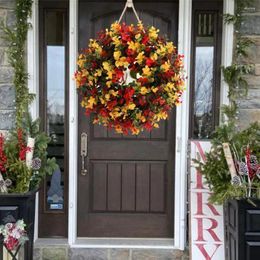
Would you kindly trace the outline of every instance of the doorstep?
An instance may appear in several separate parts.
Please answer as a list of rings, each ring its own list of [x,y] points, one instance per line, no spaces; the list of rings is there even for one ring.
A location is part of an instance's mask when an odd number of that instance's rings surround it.
[[[149,247],[145,248],[148,244],[146,238],[141,245],[139,242],[131,246],[128,239],[120,239],[120,244],[117,245],[113,244],[113,240],[110,240],[110,243],[105,246],[107,239],[86,239],[77,242],[76,246],[69,247],[67,240],[63,239],[38,239],[34,245],[34,260],[97,260],[167,260],[187,260],[189,259],[187,251],[183,251],[176,249],[172,249],[165,247],[161,247],[162,245],[155,245],[156,239],[152,240],[155,247],[152,247],[151,242]],[[90,243],[84,245],[86,240]]]

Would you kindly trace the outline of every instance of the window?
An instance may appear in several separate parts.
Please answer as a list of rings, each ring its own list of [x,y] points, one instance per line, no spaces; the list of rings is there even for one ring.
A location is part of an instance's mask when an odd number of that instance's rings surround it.
[[[193,8],[193,25],[192,48],[192,53],[191,57],[192,63],[191,88],[191,101],[190,138],[197,139],[209,139],[211,136],[219,120],[220,76],[221,43],[222,23],[221,15],[222,9],[222,3],[219,1],[204,4],[200,1],[194,1]]]
[[[40,114],[42,121],[42,126],[51,139],[48,149],[48,153],[50,157],[55,157],[59,166],[52,176],[48,176],[40,192],[39,233],[39,237],[67,237],[67,171],[68,167],[67,163],[67,120],[68,116],[67,107],[67,82],[66,78],[67,74],[68,54],[68,37],[67,33],[68,23],[68,8],[66,2],[48,2],[42,1],[40,4],[40,53]],[[52,229],[45,228],[51,222]]]

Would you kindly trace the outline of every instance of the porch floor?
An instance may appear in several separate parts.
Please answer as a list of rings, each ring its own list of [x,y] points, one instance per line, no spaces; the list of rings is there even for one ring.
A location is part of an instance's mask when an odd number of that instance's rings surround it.
[[[137,246],[130,247],[130,245],[123,249],[123,244],[114,247],[110,244],[106,248],[105,243],[93,244],[93,247],[91,247],[91,243],[86,247],[79,243],[77,246],[72,248],[67,245],[67,240],[59,239],[40,239],[35,242],[34,249],[34,260],[101,260],[187,260],[189,259],[187,251],[181,251],[176,249],[164,248],[160,247],[160,244],[154,245],[154,248],[138,248]],[[152,241],[156,243],[156,240]],[[141,246],[145,247],[145,245]]]

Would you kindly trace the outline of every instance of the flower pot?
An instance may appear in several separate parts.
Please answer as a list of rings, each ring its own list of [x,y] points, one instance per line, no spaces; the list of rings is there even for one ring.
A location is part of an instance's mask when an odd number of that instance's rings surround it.
[[[226,235],[225,239],[226,245],[226,255],[228,260],[253,260],[260,259],[260,200],[252,200],[255,206],[247,200],[230,200],[224,205],[225,227]]]
[[[26,225],[26,230],[28,235],[29,241],[26,242],[24,246],[24,259],[29,260],[33,260],[33,252],[34,232],[35,210],[35,197],[37,190],[22,194],[6,194],[0,193],[0,225],[12,222],[15,222],[20,219],[23,219]]]

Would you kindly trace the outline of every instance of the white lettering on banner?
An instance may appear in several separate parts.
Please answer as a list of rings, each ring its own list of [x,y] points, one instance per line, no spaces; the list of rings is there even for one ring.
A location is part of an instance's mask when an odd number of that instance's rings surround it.
[[[225,260],[224,234],[223,211],[223,206],[215,205],[208,202],[210,192],[203,177],[196,169],[193,162],[191,161],[190,178],[190,202],[189,206],[190,210],[190,250],[191,260]],[[211,146],[210,142],[200,141],[191,141],[191,160],[200,158],[200,160],[204,161],[206,160],[205,153],[210,150]]]

